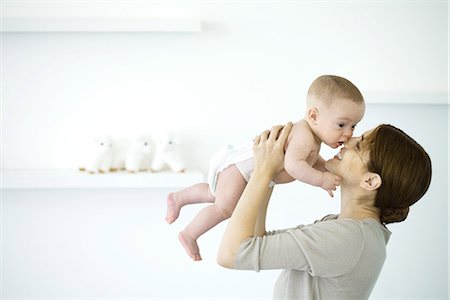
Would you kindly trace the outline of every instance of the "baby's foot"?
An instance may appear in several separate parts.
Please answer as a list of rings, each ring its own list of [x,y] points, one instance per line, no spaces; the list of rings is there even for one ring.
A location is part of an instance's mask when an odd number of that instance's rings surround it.
[[[172,223],[178,218],[180,210],[179,206],[176,204],[175,197],[174,193],[169,193],[167,197],[167,206],[166,221],[170,224]]]
[[[179,232],[179,239],[181,243],[190,257],[195,261],[201,261],[202,259],[200,254],[198,245],[195,239],[192,238],[183,232]]]

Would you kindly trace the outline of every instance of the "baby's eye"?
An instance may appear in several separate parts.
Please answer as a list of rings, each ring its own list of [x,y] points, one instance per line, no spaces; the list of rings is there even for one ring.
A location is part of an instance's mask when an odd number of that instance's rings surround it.
[[[353,125],[352,128],[353,131],[356,127],[356,125]]]
[[[338,125],[341,129],[342,128],[346,125],[343,123],[338,123]]]

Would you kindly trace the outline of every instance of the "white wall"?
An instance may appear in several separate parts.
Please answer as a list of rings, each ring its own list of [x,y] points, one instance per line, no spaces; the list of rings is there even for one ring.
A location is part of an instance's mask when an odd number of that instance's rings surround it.
[[[183,148],[189,167],[206,171],[208,157],[222,144],[248,139],[272,124],[302,118],[305,93],[310,82],[320,74],[328,73],[342,75],[352,80],[364,94],[375,92],[399,93],[448,92],[448,59],[447,2],[329,2],[325,3],[299,2],[225,2],[198,3],[182,1],[171,5],[204,20],[204,29],[199,33],[2,33],[2,99],[1,108],[2,168],[77,168],[80,145],[93,134],[106,132],[117,138],[126,139],[141,133],[153,133],[168,129],[178,132],[185,143]],[[160,220],[164,213],[163,196],[167,191],[141,191],[89,193],[82,191],[37,193],[3,192],[3,295],[9,297],[164,297],[170,298],[225,297],[270,297],[276,271],[260,274],[225,271],[216,266],[213,258],[223,227],[213,230],[200,242],[206,258],[200,265],[189,262],[176,241],[176,233],[197,210],[189,208],[175,228],[169,228]],[[373,298],[446,298],[448,294],[448,117],[448,108],[442,105],[391,105],[369,104],[365,118],[357,130],[357,134],[379,123],[389,122],[402,128],[423,144],[433,158],[434,176],[430,191],[413,209],[407,222],[390,227],[394,233],[388,247],[388,259],[373,294]],[[275,228],[307,222],[338,209],[337,198],[330,201],[321,191],[299,184],[278,187],[269,216],[269,226]],[[117,246],[115,221],[124,227],[121,236],[137,248],[110,249]],[[55,249],[56,258],[46,272],[39,272],[42,256],[50,249]],[[44,15],[50,11],[31,1],[36,7],[30,10],[3,9],[4,14],[27,15],[40,8]],[[95,275],[90,288],[71,283],[72,275],[79,281],[89,272]],[[141,2],[139,13],[143,15],[165,5]],[[34,236],[33,225],[42,235],[42,239],[18,241],[15,235]],[[103,268],[112,268],[129,273],[130,277],[107,275]],[[93,246],[89,230],[107,235]],[[105,251],[104,265],[88,264],[102,255],[98,249]],[[136,7],[121,3],[122,10],[131,15],[136,13]],[[157,227],[156,241],[141,237]],[[90,217],[80,229],[76,222],[84,213]],[[119,221],[121,205],[125,205],[126,215]],[[57,8],[69,15],[73,10],[64,10],[66,3]],[[135,258],[120,258],[123,253],[134,254]],[[69,251],[80,248],[86,257]],[[32,241],[39,248],[39,252],[31,252]],[[24,262],[15,253],[22,253],[28,260]],[[70,217],[58,233],[63,218]],[[76,240],[62,237],[76,234]],[[177,288],[168,287],[171,278]],[[128,206],[122,199],[133,199]],[[114,227],[105,229],[103,221]],[[187,273],[192,281],[184,281]],[[146,199],[160,202],[145,203]]]

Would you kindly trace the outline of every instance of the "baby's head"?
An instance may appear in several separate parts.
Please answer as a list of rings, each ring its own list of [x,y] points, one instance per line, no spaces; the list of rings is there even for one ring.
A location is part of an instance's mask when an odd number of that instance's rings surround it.
[[[363,96],[356,86],[346,79],[335,75],[323,75],[314,80],[309,89],[307,95],[307,108],[305,118],[316,136],[324,143],[333,148],[337,148],[351,138],[355,127],[359,121],[363,118],[365,110],[365,104]]]

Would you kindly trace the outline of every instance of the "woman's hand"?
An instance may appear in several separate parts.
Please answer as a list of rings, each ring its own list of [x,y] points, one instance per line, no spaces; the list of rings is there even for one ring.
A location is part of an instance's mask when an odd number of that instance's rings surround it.
[[[255,138],[253,146],[254,162],[255,167],[253,172],[259,172],[263,173],[271,178],[276,174],[282,171],[284,167],[284,148],[287,138],[292,127],[292,123],[290,122],[283,126],[280,125],[272,127],[271,131],[267,130]]]

